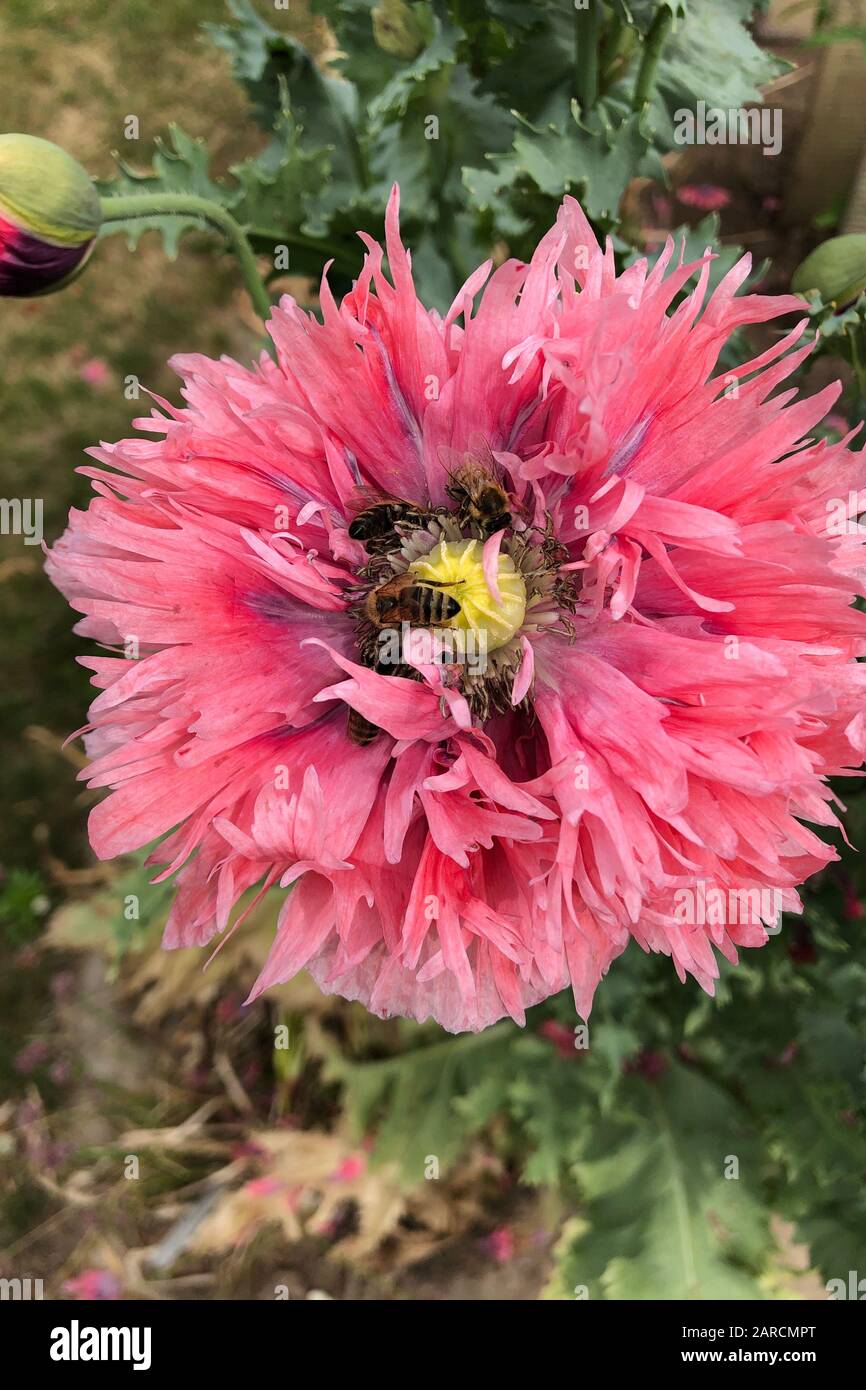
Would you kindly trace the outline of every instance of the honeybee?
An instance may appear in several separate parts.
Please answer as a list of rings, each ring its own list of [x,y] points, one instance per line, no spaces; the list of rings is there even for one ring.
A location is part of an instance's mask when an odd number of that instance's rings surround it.
[[[448,494],[457,505],[460,524],[464,526],[473,522],[481,531],[483,536],[487,538],[512,524],[511,504],[508,495],[498,480],[477,463],[469,461],[457,467],[452,473],[447,490]]]
[[[349,524],[348,533],[351,538],[363,542],[369,555],[382,555],[399,548],[402,542],[402,537],[397,529],[398,525],[410,529],[424,529],[431,514],[417,504],[401,499],[383,496],[369,500]]]
[[[380,727],[369,720],[355,709],[350,707],[347,718],[347,735],[350,741],[362,747],[370,745],[382,731]]]
[[[364,605],[364,615],[375,628],[385,628],[404,621],[420,627],[445,626],[460,610],[460,603],[444,591],[437,581],[427,580],[420,582],[408,571],[392,577],[370,591]],[[352,742],[359,746],[366,746],[373,742],[381,730],[377,725],[350,707],[347,718],[347,735]],[[418,672],[411,666],[380,661],[372,663],[372,668],[381,674],[418,680]]]
[[[350,706],[347,717],[347,734],[351,742],[362,747],[370,745],[382,730],[381,728]],[[377,661],[372,667],[377,673],[417,680],[420,674],[413,668],[405,664],[393,665]]]
[[[387,580],[369,593],[364,606],[365,615],[371,623],[378,627],[387,627],[404,621],[420,627],[446,626],[460,611],[461,604],[443,589],[438,581],[428,580],[420,581],[408,571]]]

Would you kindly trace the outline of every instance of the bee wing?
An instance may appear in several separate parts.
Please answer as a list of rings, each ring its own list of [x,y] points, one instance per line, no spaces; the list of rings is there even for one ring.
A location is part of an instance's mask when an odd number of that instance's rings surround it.
[[[429,510],[430,504],[423,500],[416,501],[385,492],[386,491],[363,485],[353,491],[347,502],[347,509],[354,515],[380,504],[388,504],[395,507],[405,507],[422,513]]]
[[[360,485],[351,491],[346,503],[347,511],[355,515],[375,505],[382,503],[394,503],[400,500],[383,491],[367,485]]]
[[[437,451],[439,460],[443,467],[449,474],[453,474],[465,465],[466,461],[465,451],[456,449],[445,445],[440,445]]]
[[[467,453],[471,456],[470,461],[485,471],[497,476],[497,468],[490,445],[486,437],[479,431],[473,431],[469,436],[467,447]]]

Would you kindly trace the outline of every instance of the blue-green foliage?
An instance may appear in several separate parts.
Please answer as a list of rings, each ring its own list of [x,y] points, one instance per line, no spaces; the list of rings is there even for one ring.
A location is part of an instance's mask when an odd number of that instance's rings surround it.
[[[403,224],[423,299],[445,308],[463,279],[499,243],[525,258],[551,222],[564,191],[577,194],[600,231],[616,231],[623,191],[636,174],[665,178],[660,156],[672,147],[674,110],[701,100],[728,106],[750,101],[782,65],[755,45],[744,24],[751,7],[747,0],[689,0],[689,4],[617,0],[576,11],[573,0],[418,0],[313,0],[312,9],[328,22],[336,47],[327,64],[316,63],[301,43],[246,0],[228,0],[230,22],[205,26],[248,94],[252,116],[270,138],[263,152],[232,168],[225,179],[213,179],[205,146],[174,127],[144,176],[125,166],[102,189],[106,193],[185,190],[222,201],[247,228],[257,251],[272,256],[277,245],[289,246],[291,271],[319,276],[325,259],[333,259],[335,289],[346,288],[361,263],[357,228],[378,232],[391,184],[400,183]],[[632,109],[653,16],[669,9],[675,15],[641,110]],[[191,218],[161,217],[134,224],[133,236],[152,226],[164,232],[168,254],[175,254],[179,235],[196,224]]]
[[[400,1053],[384,1060],[351,1062],[336,1057],[331,1065],[359,1131],[374,1129],[380,1158],[401,1161],[408,1180],[419,1179],[431,1154],[445,1166],[459,1160],[474,1136],[484,1131],[524,1181],[558,1189],[563,1207],[576,1213],[560,1242],[551,1294],[569,1298],[583,1285],[591,1298],[735,1299],[775,1296],[780,1257],[772,1216],[789,1221],[825,1281],[861,1264],[866,1229],[866,1132],[864,1126],[866,1035],[866,939],[860,921],[844,918],[838,881],[828,876],[808,898],[805,919],[787,918],[782,933],[734,969],[724,964],[714,1000],[690,980],[681,985],[668,959],[644,956],[635,945],[614,964],[598,992],[586,1038],[566,993],[530,1012],[525,1032],[507,1021],[476,1037],[445,1038],[438,1032],[403,1024]]]

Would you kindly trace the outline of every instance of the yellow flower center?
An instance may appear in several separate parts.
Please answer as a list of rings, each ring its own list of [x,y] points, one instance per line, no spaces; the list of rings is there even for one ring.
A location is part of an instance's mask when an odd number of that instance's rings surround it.
[[[466,631],[470,630],[486,634],[486,651],[492,651],[506,644],[523,625],[526,606],[526,590],[523,578],[516,568],[510,555],[500,552],[498,559],[498,584],[502,602],[495,599],[487,585],[482,565],[483,543],[476,539],[453,542],[442,541],[426,556],[411,563],[408,569],[421,579],[434,580],[461,605],[460,611],[450,622],[451,627]]]

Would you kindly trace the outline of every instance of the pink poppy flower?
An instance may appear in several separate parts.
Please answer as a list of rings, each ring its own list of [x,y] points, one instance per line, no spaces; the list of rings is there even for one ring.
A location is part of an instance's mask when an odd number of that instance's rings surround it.
[[[551,1018],[543,1022],[537,1032],[552,1044],[560,1057],[570,1061],[576,1060],[581,1054],[576,1047],[575,1030]]]
[[[88,1268],[78,1275],[64,1282],[62,1291],[74,1299],[85,1301],[116,1301],[122,1298],[123,1289],[115,1275],[109,1270],[97,1268]]]
[[[836,824],[827,777],[859,765],[864,749],[864,616],[851,603],[863,590],[861,536],[838,519],[866,508],[863,455],[807,436],[837,398],[837,384],[804,401],[776,389],[802,360],[805,319],[733,374],[716,366],[730,332],[804,307],[796,297],[734,296],[750,270],[745,256],[705,302],[711,257],[678,265],[670,239],[652,269],[642,260],[617,276],[611,245],[600,250],[578,205],[569,197],[530,262],[479,267],[444,317],[420,304],[399,232],[396,190],[386,213],[387,279],[380,247],[370,239],[358,281],[339,306],[322,279],[322,323],[285,296],[268,324],[277,353],[250,368],[189,354],[173,359],[185,383],[183,409],[166,402],[135,426],[151,435],[93,449],[95,496],[48,557],[50,574],[84,616],[77,630],[118,652],[84,658],[98,688],[87,733],[90,785],[114,789],[90,816],[93,849],[104,859],[161,839],[150,860],[180,882],[164,938],[167,948],[203,945],[227,928],[237,899],[254,885],[288,887],[272,949],[251,997],[307,968],[323,990],[360,1000],[376,1014],[434,1018],[451,1031],[482,1029],[506,1014],[523,1023],[526,1008],[570,984],[585,1016],[600,978],[629,942],[664,953],[711,992],[721,954],[764,944],[778,908],[799,911],[798,884],[837,855],[811,827]],[[386,654],[381,639],[407,635],[383,589],[414,609],[409,642]],[[381,492],[403,501],[370,538],[369,502]],[[671,302],[695,274],[698,282],[675,310]]]
[[[685,205],[707,212],[719,210],[729,205],[731,201],[731,192],[722,186],[706,183],[682,185],[677,191],[678,200]]]
[[[358,1180],[365,1172],[367,1159],[365,1153],[355,1153],[345,1157],[330,1176],[332,1181],[352,1182]]]
[[[99,389],[106,387],[110,380],[110,370],[106,362],[100,358],[91,358],[84,362],[79,370],[79,375],[85,383]]]
[[[507,1264],[513,1259],[516,1252],[516,1244],[513,1230],[503,1225],[489,1233],[481,1242],[482,1247],[494,1262],[498,1264]]]

